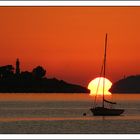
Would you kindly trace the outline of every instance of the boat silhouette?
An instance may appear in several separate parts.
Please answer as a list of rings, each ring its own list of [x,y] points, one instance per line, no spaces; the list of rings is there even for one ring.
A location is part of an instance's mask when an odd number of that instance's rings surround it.
[[[93,114],[95,116],[116,116],[121,115],[124,111],[124,109],[110,108],[105,107],[105,102],[112,105],[117,103],[113,102],[112,102],[105,99],[104,91],[105,87],[105,83],[106,69],[106,59],[107,43],[107,35],[106,33],[105,41],[105,45],[104,58],[102,67],[100,75],[101,77],[103,73],[104,80],[103,78],[103,91],[102,102],[102,106],[96,106],[96,103],[94,105],[90,110]],[[97,92],[96,90],[96,95],[95,100],[97,96]],[[99,84],[100,80],[98,83],[98,87],[99,87]],[[96,89],[98,90],[98,88]],[[96,102],[96,100],[94,101]]]

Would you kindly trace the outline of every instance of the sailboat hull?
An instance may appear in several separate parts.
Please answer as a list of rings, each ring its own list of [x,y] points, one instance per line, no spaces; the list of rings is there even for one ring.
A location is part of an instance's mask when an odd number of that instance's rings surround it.
[[[101,107],[95,107],[97,108],[92,108],[90,109],[94,116],[117,116],[121,115],[124,111],[123,109],[112,109]]]

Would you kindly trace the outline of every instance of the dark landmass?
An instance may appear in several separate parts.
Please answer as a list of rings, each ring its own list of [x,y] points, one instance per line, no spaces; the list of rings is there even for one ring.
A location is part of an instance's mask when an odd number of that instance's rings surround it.
[[[109,91],[113,93],[140,93],[140,75],[136,75],[134,76],[130,76],[122,79],[114,83]]]
[[[46,71],[42,66],[38,66],[32,70],[32,72],[25,71],[23,72],[20,71],[20,63],[18,59],[17,58],[16,65],[16,69],[11,65],[1,66],[0,69],[0,93],[89,93],[90,91],[86,88],[79,85],[71,84],[66,82],[62,80],[59,80],[55,78],[49,79],[45,77],[46,73]]]

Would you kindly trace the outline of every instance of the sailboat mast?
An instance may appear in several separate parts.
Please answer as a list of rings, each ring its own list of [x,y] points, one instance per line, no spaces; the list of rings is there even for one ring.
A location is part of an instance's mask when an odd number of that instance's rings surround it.
[[[106,69],[106,57],[107,43],[107,35],[106,33],[105,42],[105,47],[104,54],[104,58],[103,71],[103,78],[104,76],[103,83],[103,98],[102,107],[104,107],[104,95],[105,83]]]

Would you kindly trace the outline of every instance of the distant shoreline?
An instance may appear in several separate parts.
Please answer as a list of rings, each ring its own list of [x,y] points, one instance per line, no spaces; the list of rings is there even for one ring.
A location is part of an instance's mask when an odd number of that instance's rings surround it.
[[[122,79],[121,79],[114,83],[109,91],[114,94],[115,93],[122,94],[120,93],[129,94],[135,93],[136,94],[140,94],[140,75],[133,75],[131,76],[125,77]]]
[[[85,87],[83,87],[79,85],[71,84],[61,80],[59,80],[55,78],[51,79],[44,78],[42,79],[26,80],[16,79],[15,81],[11,80],[5,80],[7,81],[0,80],[0,93],[5,93],[3,94],[10,93],[17,93],[15,94],[22,93],[27,93],[25,94],[34,93],[39,93],[43,94],[52,93],[84,93],[90,93],[90,91]]]
[[[74,84],[68,83],[62,80],[59,80],[55,78],[52,78],[50,79],[46,77],[46,71],[42,66],[38,66],[34,68],[33,69],[31,72],[27,71],[21,71],[20,67],[20,63],[19,59],[17,59],[15,65],[16,65],[15,69],[13,65],[9,65],[1,66],[0,69],[0,93],[12,93],[27,93],[25,94],[34,93],[39,93],[44,94],[51,93],[66,93],[64,94],[71,93],[90,93],[90,90],[83,86]],[[134,76],[129,76],[118,81],[114,83],[109,91],[113,94],[117,93],[118,94],[131,94],[135,93],[136,94],[140,94],[140,75],[136,75]]]

